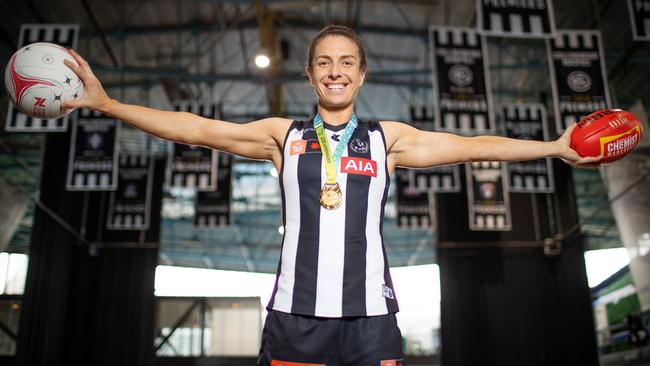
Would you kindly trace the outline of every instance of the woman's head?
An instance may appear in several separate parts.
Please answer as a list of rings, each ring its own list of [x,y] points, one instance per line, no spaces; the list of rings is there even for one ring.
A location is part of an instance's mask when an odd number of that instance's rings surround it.
[[[308,53],[306,68],[310,74],[313,69],[313,64],[315,51],[316,47],[320,41],[329,36],[333,36],[344,37],[355,43],[358,49],[359,65],[361,70],[365,71],[367,67],[367,59],[365,50],[361,38],[353,30],[348,27],[340,25],[328,25],[316,34],[312,39]]]
[[[367,64],[365,51],[358,35],[348,28],[343,26],[330,25],[326,27],[315,36],[309,49],[306,71],[319,99],[319,105],[327,108],[338,109],[347,108],[353,105],[356,96],[365,79]]]

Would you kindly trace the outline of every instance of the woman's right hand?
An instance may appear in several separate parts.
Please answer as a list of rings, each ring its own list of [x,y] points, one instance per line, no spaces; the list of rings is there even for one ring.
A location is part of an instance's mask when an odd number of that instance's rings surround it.
[[[78,66],[69,60],[64,60],[65,65],[68,67],[80,78],[84,85],[84,93],[80,98],[72,101],[64,102],[61,107],[65,109],[87,108],[96,111],[105,112],[107,106],[111,103],[112,99],[107,94],[99,81],[92,71],[87,61],[78,54],[73,49],[68,50],[77,62]]]

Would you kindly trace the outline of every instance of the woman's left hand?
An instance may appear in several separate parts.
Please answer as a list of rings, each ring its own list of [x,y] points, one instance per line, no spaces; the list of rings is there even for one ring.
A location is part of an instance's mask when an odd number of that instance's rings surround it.
[[[566,163],[579,168],[592,168],[599,167],[600,165],[601,156],[591,157],[582,157],[570,146],[571,142],[571,134],[578,124],[574,123],[565,130],[565,131],[555,142],[560,145],[560,153],[556,156]]]

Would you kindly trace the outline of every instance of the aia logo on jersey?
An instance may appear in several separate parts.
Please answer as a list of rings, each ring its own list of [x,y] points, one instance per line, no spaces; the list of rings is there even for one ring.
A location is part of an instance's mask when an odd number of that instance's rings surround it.
[[[342,157],[340,163],[340,171],[345,173],[352,174],[359,174],[373,177],[377,176],[377,162],[369,159],[350,157]]]
[[[290,154],[291,156],[295,155],[299,155],[305,153],[311,153],[315,152],[320,153],[320,146],[317,140],[314,139],[310,140],[296,140],[291,142],[290,147]]]

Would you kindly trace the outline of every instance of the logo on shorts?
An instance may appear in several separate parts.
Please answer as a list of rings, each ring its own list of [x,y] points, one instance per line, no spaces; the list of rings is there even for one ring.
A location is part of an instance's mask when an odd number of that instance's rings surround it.
[[[324,364],[302,363],[292,362],[282,361],[276,360],[272,360],[271,362],[271,366],[327,366]]]
[[[394,299],[394,295],[392,289],[389,287],[385,285],[382,285],[382,296],[386,298],[393,299]]]
[[[369,149],[369,143],[360,139],[361,138],[355,138],[355,139],[351,141],[350,145],[349,145],[352,150],[357,153],[367,153]]]
[[[404,366],[404,364],[403,359],[395,359],[393,360],[381,360],[380,362],[380,366]]]

